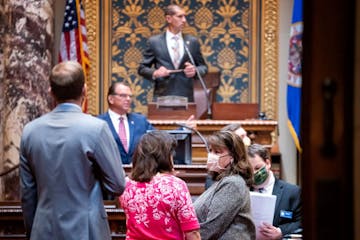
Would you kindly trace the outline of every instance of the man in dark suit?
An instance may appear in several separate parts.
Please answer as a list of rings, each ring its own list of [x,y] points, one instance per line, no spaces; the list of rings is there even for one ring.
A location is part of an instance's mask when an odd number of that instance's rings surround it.
[[[108,124],[119,150],[123,164],[130,164],[133,153],[138,142],[142,135],[146,133],[149,130],[153,130],[155,129],[144,115],[137,113],[130,113],[131,106],[133,94],[131,89],[129,85],[125,82],[112,82],[112,83],[108,90],[107,99],[109,108],[107,112],[98,116],[101,119],[105,120]],[[119,135],[119,127],[120,123],[119,120],[121,116],[123,118],[126,135],[126,143],[122,142]]]
[[[186,18],[185,11],[180,7],[176,5],[170,5],[165,10],[165,16],[168,26],[166,32],[149,38],[148,43],[143,55],[143,59],[138,68],[138,74],[146,79],[154,82],[154,102],[160,96],[176,95],[177,96],[187,97],[189,102],[194,102],[193,84],[196,73],[196,67],[201,76],[205,75],[208,69],[202,55],[199,41],[193,36],[187,35],[183,35],[182,31],[186,23]],[[191,59],[186,49],[187,48],[192,56],[196,66],[191,63]]]
[[[130,112],[133,94],[129,84],[125,82],[112,82],[112,83],[108,90],[107,99],[109,108],[107,112],[98,116],[101,119],[105,120],[108,124],[118,147],[119,152],[120,152],[123,164],[130,164],[132,161],[132,156],[137,145],[142,135],[146,133],[149,130],[155,130],[155,129],[144,115],[137,113]],[[125,130],[125,139],[121,140],[119,131],[120,127],[120,118],[123,118]],[[197,128],[192,114],[185,123],[192,128]]]
[[[52,111],[32,121],[25,126],[22,134],[20,146],[20,181],[22,208],[27,236],[31,239],[111,239],[110,231],[102,197],[102,188],[115,195],[120,195],[125,187],[125,175],[119,153],[108,126],[105,122],[82,112],[81,105],[85,95],[84,73],[80,64],[76,62],[62,62],[54,67],[50,76],[50,88],[57,105]]]
[[[258,144],[253,144],[248,147],[248,157],[254,171],[254,181],[253,190],[265,194],[276,195],[276,202],[273,223],[264,223],[259,227],[259,231],[265,238],[263,239],[282,239],[285,235],[301,231],[301,191],[299,187],[276,178],[271,170],[271,163],[269,150],[265,146]]]

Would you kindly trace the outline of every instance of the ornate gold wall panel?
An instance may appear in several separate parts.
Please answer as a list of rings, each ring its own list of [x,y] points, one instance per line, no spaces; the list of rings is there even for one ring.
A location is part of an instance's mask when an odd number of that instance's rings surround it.
[[[139,49],[134,48],[138,33],[145,37],[162,31],[163,25],[162,19],[157,19],[155,15],[162,11],[159,6],[170,1],[157,0],[152,2],[153,6],[148,12],[146,23],[151,27],[152,31],[144,27],[145,23],[140,21],[138,17],[143,13],[145,7],[139,1],[129,0],[122,0],[123,8],[120,8],[110,1],[101,1],[97,4],[93,4],[91,0],[86,0],[85,4],[91,64],[91,70],[89,84],[89,113],[96,114],[106,110],[106,93],[111,80],[116,80],[113,74],[129,81],[129,75],[136,76],[131,81],[136,96],[147,91],[151,96],[151,91],[138,85],[141,80],[136,75],[135,68],[136,62],[139,58]],[[235,40],[223,37],[222,41],[235,41],[244,34],[249,38],[248,49],[241,49],[237,52],[225,47],[218,56],[223,61],[228,60],[227,56],[241,54],[248,54],[248,62],[235,69],[228,66],[233,62],[221,63],[215,67],[210,63],[210,71],[217,70],[222,72],[221,82],[223,87],[218,94],[222,99],[221,101],[250,102],[260,102],[261,110],[265,112],[270,119],[277,119],[278,72],[278,65],[279,5],[278,0],[256,0],[252,1],[244,0],[243,3],[248,3],[249,9],[243,11],[240,21],[244,22],[245,33],[240,32],[232,33],[236,35]],[[237,5],[239,1],[230,1],[220,0],[216,2],[225,7],[217,9],[211,8],[214,1],[201,0],[195,1],[178,0],[174,2],[187,6],[196,4],[201,6],[196,10],[189,8],[193,15],[193,22],[197,29],[189,27],[186,32],[199,37],[204,57],[208,57],[212,50],[207,43],[212,41],[212,36],[209,32],[211,27],[216,30],[223,25],[212,26],[208,24],[216,21],[212,17],[216,14],[223,16],[227,25],[235,26],[239,22],[233,22],[231,17],[226,18],[227,10],[237,10],[232,7]],[[248,87],[244,89],[235,87],[236,70],[241,75],[248,70]],[[128,62],[114,60],[114,55],[124,51],[128,48],[123,58]],[[126,39],[127,46],[121,45],[120,40],[115,43],[113,38]],[[120,14],[129,16],[128,22],[121,22]],[[144,106],[139,105],[135,111],[144,112]],[[135,29],[129,28],[128,23],[135,25]],[[231,99],[236,92],[239,96]],[[111,24],[118,24],[113,29]],[[141,102],[136,100],[135,105]],[[215,30],[211,33],[218,34]],[[201,40],[203,36],[207,38]],[[228,12],[233,14],[236,12]]]
[[[279,33],[279,5],[278,0],[265,0],[262,4],[262,13],[261,11],[262,20],[261,27],[262,25],[261,34],[261,50],[262,48],[261,57],[262,62],[261,73],[261,83],[259,87],[261,88],[261,102],[260,102],[262,109],[266,114],[268,118],[273,119],[277,119],[278,93],[278,55]]]
[[[100,65],[101,67],[100,48],[100,13],[99,6],[91,0],[85,0],[84,5],[86,17],[87,32],[88,46],[90,54],[89,56],[90,64],[90,70],[89,77],[87,80],[87,85],[88,107],[88,113],[95,115],[99,113],[100,91]]]

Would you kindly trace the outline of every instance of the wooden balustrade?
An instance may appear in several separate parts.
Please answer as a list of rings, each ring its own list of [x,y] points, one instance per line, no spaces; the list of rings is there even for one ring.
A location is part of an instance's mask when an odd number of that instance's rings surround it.
[[[21,240],[26,239],[21,206],[19,202],[0,202],[0,240],[11,239]],[[176,175],[182,179],[187,183],[189,190],[193,197],[197,197],[204,191],[204,187],[206,175],[206,165],[175,165]],[[125,239],[126,227],[126,220],[124,212],[119,206],[118,199],[113,201],[105,201],[105,208],[108,215],[109,224],[112,234],[112,239],[115,240]],[[124,169],[127,174],[129,174],[131,170],[131,165],[124,165]]]
[[[271,149],[274,148],[276,138],[277,134],[277,121],[271,120],[260,120],[254,119],[252,120],[196,120],[195,123],[196,123],[198,132],[206,138],[208,136],[224,127],[224,126],[235,123],[239,123],[248,133],[248,135],[254,143],[262,144],[267,146]],[[206,164],[207,152],[204,143],[198,135],[194,134],[192,138],[192,164]],[[156,128],[162,130],[170,130],[175,129],[179,127],[176,123],[184,123],[184,120],[150,120],[151,124]]]

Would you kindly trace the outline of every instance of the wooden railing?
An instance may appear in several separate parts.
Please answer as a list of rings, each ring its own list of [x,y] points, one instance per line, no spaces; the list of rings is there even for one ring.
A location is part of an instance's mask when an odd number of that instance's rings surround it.
[[[236,123],[240,124],[248,133],[248,135],[254,143],[262,144],[268,146],[272,150],[275,144],[277,135],[277,121],[271,120],[260,120],[255,119],[251,120],[196,120],[197,129],[199,133],[203,135],[205,138],[227,125]],[[206,164],[207,152],[203,141],[197,134],[193,134],[192,141],[192,164]],[[150,120],[151,124],[156,128],[162,130],[168,130],[175,129],[179,127],[176,123],[184,123],[184,121],[178,120]]]
[[[21,206],[19,202],[0,202],[0,240],[9,239],[15,239],[19,240],[26,239]],[[192,197],[196,198],[198,196],[205,190],[204,187],[206,176],[206,165],[176,165],[175,167],[176,175],[185,181],[187,184]],[[105,201],[105,208],[107,213],[112,236],[113,240],[125,239],[126,227],[126,220],[124,212],[120,207],[117,199],[113,201]],[[129,174],[131,170],[131,165],[124,165],[124,169],[127,174]]]

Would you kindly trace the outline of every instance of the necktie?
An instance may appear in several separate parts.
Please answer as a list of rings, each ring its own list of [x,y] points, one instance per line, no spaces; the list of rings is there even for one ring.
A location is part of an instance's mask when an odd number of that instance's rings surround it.
[[[175,35],[175,36],[172,37],[173,41],[174,40],[173,48],[172,46],[173,54],[173,63],[175,68],[178,69],[180,63],[180,59],[179,44],[179,37]]]
[[[128,151],[127,141],[126,132],[125,128],[124,121],[123,117],[118,118],[120,119],[119,126],[119,137],[121,141],[126,152]]]

